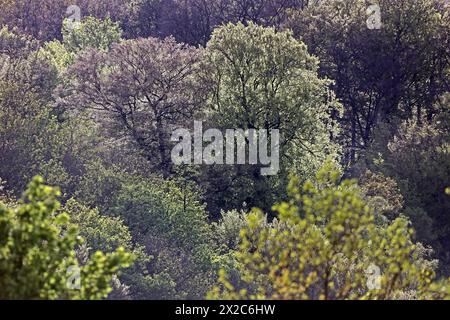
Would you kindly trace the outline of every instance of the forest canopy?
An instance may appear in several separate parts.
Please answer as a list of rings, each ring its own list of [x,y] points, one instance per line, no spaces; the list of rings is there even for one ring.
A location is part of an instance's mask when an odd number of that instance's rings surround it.
[[[184,0],[0,0],[0,299],[299,299],[450,299],[450,6],[446,0]]]

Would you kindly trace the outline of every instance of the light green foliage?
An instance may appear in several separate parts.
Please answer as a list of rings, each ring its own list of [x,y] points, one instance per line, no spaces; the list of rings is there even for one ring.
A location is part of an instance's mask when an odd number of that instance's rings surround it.
[[[64,199],[67,199],[73,196],[78,187],[81,178],[91,163],[98,162],[103,150],[99,144],[101,139],[98,135],[98,127],[93,121],[80,114],[76,117],[71,117],[65,120],[66,115],[61,115],[61,120],[51,114],[45,114],[40,132],[33,137],[33,147],[30,153],[32,161],[31,166],[31,173],[42,175],[48,183],[60,186]]]
[[[62,29],[63,41],[54,40],[45,43],[40,51],[40,55],[46,58],[61,72],[67,69],[75,60],[77,54],[82,51],[91,48],[104,51],[108,51],[113,44],[120,41],[122,33],[118,23],[114,22],[109,18],[103,20],[88,16],[79,23],[73,23],[69,20],[64,20]]]
[[[21,34],[17,29],[10,29],[4,27],[0,29],[0,81],[5,83],[1,86],[15,86],[20,87],[20,99],[24,94],[26,98],[35,94],[34,99],[40,103],[49,99],[56,84],[56,70],[36,53],[39,48],[39,44],[36,40],[29,36]],[[17,107],[13,102],[7,108]],[[14,96],[10,98],[18,98]],[[23,101],[28,103],[28,100]]]
[[[15,30],[9,31],[4,27],[0,33],[0,85],[0,175],[8,182],[8,186],[17,193],[25,188],[26,182],[30,180],[35,173],[31,173],[30,167],[35,163],[31,156],[35,147],[35,140],[45,128],[51,108],[48,107],[57,78],[56,70],[38,55],[35,51],[37,47],[33,40],[28,37],[16,34]]]
[[[111,289],[110,282],[113,275],[119,272],[121,268],[129,266],[133,259],[132,255],[120,247],[112,253],[105,254],[97,250],[80,270],[81,281],[79,290],[70,289],[68,285],[70,279],[67,273],[70,267],[78,267],[78,263],[75,257],[75,246],[83,240],[78,235],[78,229],[69,222],[69,215],[65,213],[56,213],[61,205],[57,200],[59,193],[56,189],[43,185],[43,178],[36,177],[29,185],[21,200],[16,208],[9,208],[0,203],[0,275],[0,299],[100,299],[106,297]]]
[[[213,261],[215,254],[211,239],[211,230],[208,224],[204,205],[199,202],[197,195],[188,190],[178,187],[174,181],[168,181],[158,178],[154,178],[147,182],[140,182],[136,180],[131,180],[122,186],[108,212],[113,215],[120,216],[129,227],[134,239],[145,246],[147,254],[155,258],[150,263],[150,270],[153,277],[153,286],[148,290],[146,298],[160,299],[169,298],[202,298],[212,283]],[[157,287],[158,282],[161,286]]]
[[[62,32],[63,34],[63,42],[68,51],[73,52],[78,52],[89,48],[93,48],[106,51],[110,48],[112,44],[120,41],[122,33],[118,23],[114,22],[109,18],[102,20],[92,17],[87,17],[77,24],[72,28],[70,27],[71,23],[68,19],[64,21]]]
[[[281,147],[284,158],[289,155],[292,165],[302,173],[312,173],[318,169],[320,163],[330,154],[336,155],[337,146],[330,142],[330,132],[334,132],[336,128],[329,115],[330,108],[340,108],[328,88],[330,81],[319,79],[317,72],[318,68],[318,59],[308,54],[306,45],[296,40],[290,31],[276,32],[274,28],[266,28],[250,23],[247,27],[240,23],[235,25],[229,24],[216,29],[207,45],[208,62],[212,85],[211,112],[214,119],[219,126],[226,128],[252,128],[279,129],[282,136]]]
[[[435,281],[440,276],[449,274],[450,215],[449,102],[448,88],[450,43],[449,6],[443,7],[445,0],[380,0],[382,29],[367,28],[367,0],[288,1],[284,0],[219,1],[81,1],[83,20],[77,24],[63,19],[67,0],[0,0],[0,235],[0,299],[203,299],[210,290],[209,298],[332,299],[424,299],[449,298],[448,280]],[[193,119],[204,120],[204,128],[280,129],[280,174],[270,177],[260,176],[260,165],[212,166],[174,166],[170,158],[170,135],[176,127],[191,128]],[[81,268],[81,290],[69,290],[70,266]],[[35,174],[61,189],[61,194],[34,178],[20,201],[20,194]],[[374,282],[373,265],[381,269],[381,289],[369,289]],[[329,164],[316,175],[326,158],[346,169],[342,173]],[[190,47],[176,41],[183,39],[191,43],[207,43],[206,48]],[[360,180],[339,182],[342,176]],[[286,193],[291,173],[295,174]]]
[[[3,26],[0,30],[0,54],[4,54],[15,58],[22,57],[28,55],[29,53],[38,49],[39,45],[38,41],[37,41],[30,36],[22,34],[15,28],[11,29],[7,26]]]
[[[392,220],[397,217],[403,209],[404,204],[404,200],[397,183],[394,179],[387,177],[380,173],[375,173],[368,170],[360,175],[359,178],[358,184],[361,188],[368,206],[372,209],[377,220],[381,222],[384,220]]]
[[[71,212],[71,221],[78,226],[80,230],[80,234],[86,241],[86,249],[90,252],[92,251],[113,252],[121,247],[132,253],[135,258],[135,263],[130,267],[123,271],[120,277],[120,283],[128,287],[128,294],[124,296],[114,290],[111,295],[117,296],[117,298],[142,297],[146,290],[147,283],[151,278],[148,274],[146,264],[151,261],[151,257],[147,256],[142,246],[134,242],[128,227],[124,223],[121,218],[101,215],[98,209],[90,209],[71,198],[64,207],[64,211]]]
[[[207,240],[210,232],[204,207],[191,193],[183,193],[174,182],[156,178],[152,181],[148,183],[142,182],[126,183],[118,195],[113,209],[114,213],[123,217],[129,227],[135,234],[143,236],[149,233],[161,233],[178,245],[193,247],[197,244]]]
[[[226,212],[221,212],[221,219],[217,222],[212,223],[213,237],[219,246],[223,246],[224,251],[234,250],[237,249],[240,241],[240,231],[247,226],[246,213],[242,211],[233,210]]]
[[[427,263],[417,263],[418,249],[411,240],[412,231],[405,219],[398,218],[385,228],[377,226],[374,222],[374,216],[364,202],[354,181],[346,180],[338,184],[340,174],[329,163],[317,173],[317,185],[310,182],[300,185],[298,179],[293,178],[288,188],[290,201],[277,204],[274,208],[279,213],[279,219],[267,227],[266,218],[260,210],[254,210],[248,217],[248,226],[241,231],[241,245],[235,256],[240,264],[241,279],[245,284],[238,288],[229,282],[224,271],[220,273],[220,284],[209,294],[209,298],[232,299],[392,299],[405,296],[405,292],[415,298],[448,298],[449,282],[434,283],[434,272]],[[370,276],[366,274],[372,265],[380,268],[379,288],[373,287]]]
[[[25,188],[25,182],[31,180],[34,175],[41,175],[50,184],[60,186],[64,199],[71,198],[80,183],[80,178],[94,162],[98,162],[100,155],[105,148],[99,146],[100,139],[97,128],[92,121],[80,115],[76,118],[64,119],[67,115],[55,116],[52,108],[39,104],[34,95],[30,97],[26,94],[22,95],[22,106],[17,92],[22,88],[14,86],[4,86],[0,91],[0,105],[4,100],[6,108],[0,109],[0,119],[5,125],[0,127],[0,175],[7,181],[9,189],[17,195]]]
[[[241,23],[235,24],[229,23],[214,30],[206,49],[205,76],[205,83],[209,85],[210,94],[208,107],[206,111],[215,127],[223,129],[235,128],[248,129],[278,129],[280,133],[280,173],[275,177],[261,177],[259,165],[212,168],[205,179],[212,186],[207,187],[207,193],[213,195],[209,201],[218,207],[224,210],[241,209],[244,202],[251,207],[256,206],[269,210],[274,201],[282,195],[290,169],[303,178],[311,177],[327,157],[337,158],[340,149],[332,140],[339,130],[330,115],[330,110],[340,110],[339,103],[335,100],[333,94],[328,88],[331,84],[330,80],[320,79],[318,72],[318,60],[309,54],[305,44],[295,39],[290,31],[278,32],[273,28],[267,28],[250,23],[246,26]],[[226,191],[216,195],[217,189]]]
[[[122,185],[134,179],[124,172],[124,168],[114,165],[105,165],[103,161],[98,160],[87,163],[85,169],[83,176],[81,177],[76,191],[75,192],[75,197],[83,203],[91,207],[97,207],[102,212],[106,212],[111,207],[116,196],[120,192]],[[134,170],[139,165],[133,166],[136,163],[129,161],[130,165]],[[112,154],[115,150],[114,148],[111,152]],[[137,160],[143,160],[141,158]]]
[[[71,212],[71,222],[72,222],[80,227],[80,235],[85,239],[87,243],[92,249],[107,252],[111,252],[120,247],[122,247],[129,251],[133,251],[132,237],[127,227],[119,217],[111,217],[101,215],[98,209],[91,209],[79,203],[73,199],[71,199],[64,205],[64,211]],[[136,250],[135,255],[139,255],[142,250],[139,246]]]
[[[53,64],[59,72],[62,72],[68,68],[74,61],[76,56],[75,52],[69,51],[64,44],[57,40],[52,40],[54,41],[46,42],[39,51],[39,55]]]
[[[70,211],[79,212],[75,217],[82,228],[82,235],[88,239],[88,245],[94,248],[103,243],[102,251],[116,246],[119,239],[123,239],[122,246],[130,245],[129,238],[140,251],[142,245],[145,254],[143,258],[138,257],[134,266],[124,271],[120,279],[123,284],[129,286],[130,297],[134,299],[159,299],[202,298],[212,283],[215,253],[213,244],[210,240],[211,232],[204,207],[198,200],[199,196],[194,189],[179,181],[166,181],[161,178],[136,172],[127,173],[118,166],[104,166],[101,161],[88,163],[75,192],[77,200],[92,207],[98,207],[100,211],[88,209],[79,203]],[[133,158],[128,158],[130,167],[135,171],[144,161],[141,157],[134,162]],[[116,155],[125,151],[118,150]],[[128,156],[124,154],[122,161]]]

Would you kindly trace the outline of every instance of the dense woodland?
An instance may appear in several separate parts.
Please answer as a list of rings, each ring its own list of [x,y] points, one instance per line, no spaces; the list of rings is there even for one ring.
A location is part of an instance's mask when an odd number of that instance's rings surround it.
[[[0,299],[450,299],[450,189],[450,4],[443,0],[0,0]],[[260,175],[260,165],[173,165],[171,133],[178,128],[192,128],[195,119],[203,122],[204,128],[280,129],[280,173],[272,176]],[[381,28],[368,28],[368,6],[375,4],[381,9]],[[78,288],[66,285],[74,266],[79,270]],[[81,21],[73,20],[72,4],[80,7]]]

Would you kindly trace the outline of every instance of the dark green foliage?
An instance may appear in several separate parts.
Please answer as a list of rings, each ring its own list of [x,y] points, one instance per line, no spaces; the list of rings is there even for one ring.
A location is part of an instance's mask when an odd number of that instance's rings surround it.
[[[321,74],[335,80],[333,89],[344,106],[344,113],[340,121],[342,126],[341,143],[346,153],[344,158],[345,164],[352,164],[365,148],[370,145],[374,130],[381,122],[390,120],[394,115],[405,119],[414,117],[420,121],[424,118],[430,119],[437,111],[434,104],[442,93],[449,90],[448,78],[450,38],[450,14],[444,0],[433,1],[425,0],[385,0],[377,1],[380,7],[382,27],[371,31],[367,26],[367,1],[360,0],[332,1],[322,2],[303,11],[294,12],[287,26],[293,29],[295,36],[307,44],[311,53],[315,54],[321,60],[320,69]]]
[[[450,159],[449,146],[450,142],[448,133],[449,117],[447,113],[443,113],[435,118],[432,122],[419,125],[413,122],[404,122],[396,129],[391,139],[387,142],[378,141],[368,153],[369,166],[395,180],[404,199],[404,214],[410,218],[416,230],[418,240],[433,246],[442,262],[441,269],[447,273],[447,262],[450,258],[448,249],[450,242],[448,225],[449,227],[450,221],[447,213],[450,211],[450,198],[444,193],[450,178]]]

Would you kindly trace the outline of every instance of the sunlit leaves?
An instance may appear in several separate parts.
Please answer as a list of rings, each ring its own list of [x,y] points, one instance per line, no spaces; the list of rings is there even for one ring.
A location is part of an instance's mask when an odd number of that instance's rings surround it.
[[[75,257],[75,246],[82,242],[76,226],[69,223],[69,215],[65,213],[56,213],[61,204],[56,200],[60,193],[57,189],[43,185],[43,179],[37,176],[29,185],[17,207],[9,208],[0,203],[0,274],[0,298],[5,299],[98,299],[105,298],[111,290],[111,283],[112,276],[118,273],[121,268],[129,266],[133,260],[132,255],[121,248],[112,253],[106,255],[99,251],[94,254],[85,265],[80,268],[80,286],[79,290],[70,287],[68,283],[67,270],[72,267],[78,267],[78,262]]]

